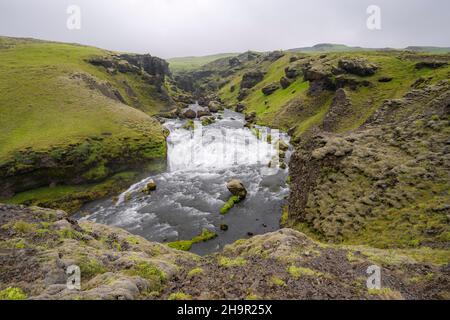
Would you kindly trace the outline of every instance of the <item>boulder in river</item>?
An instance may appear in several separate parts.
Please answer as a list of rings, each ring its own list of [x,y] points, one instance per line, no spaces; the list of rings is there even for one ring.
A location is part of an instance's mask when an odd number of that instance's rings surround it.
[[[247,194],[247,190],[246,189],[241,181],[237,179],[233,179],[227,183],[227,187],[231,194],[238,197],[242,200],[246,198]]]
[[[189,119],[195,119],[197,117],[197,113],[193,110],[191,109],[186,110],[183,114],[183,117]]]
[[[141,190],[142,193],[149,194],[151,192],[156,190],[157,188],[157,186],[154,180],[150,180],[147,184],[145,188]]]
[[[211,112],[207,109],[203,110],[199,110],[197,113],[197,116],[198,118],[211,116]]]
[[[211,101],[208,106],[209,111],[212,113],[216,113],[220,111],[221,110],[223,110],[223,108],[219,102],[217,101]]]

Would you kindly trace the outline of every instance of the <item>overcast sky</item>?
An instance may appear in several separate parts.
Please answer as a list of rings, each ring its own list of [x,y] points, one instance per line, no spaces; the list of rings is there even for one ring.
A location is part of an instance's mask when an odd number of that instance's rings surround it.
[[[240,52],[248,50],[273,50],[307,46],[327,42],[369,47],[403,47],[414,45],[450,46],[450,0],[445,0],[0,0],[0,35],[28,37],[93,45],[106,49],[153,54],[166,58],[178,56],[201,55],[225,52]],[[368,17],[366,10],[369,5],[378,5],[381,9],[381,30],[369,30],[365,24]],[[66,12],[68,5],[78,5],[81,10],[81,30],[70,30],[65,26],[69,16]]]

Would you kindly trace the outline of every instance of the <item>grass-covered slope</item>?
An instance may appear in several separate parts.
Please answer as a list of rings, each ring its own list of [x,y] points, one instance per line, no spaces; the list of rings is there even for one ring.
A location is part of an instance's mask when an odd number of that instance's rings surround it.
[[[341,132],[357,128],[379,107],[385,99],[393,99],[402,97],[418,79],[422,78],[429,83],[434,83],[448,77],[449,68],[445,67],[437,69],[425,68],[417,69],[416,64],[423,59],[430,59],[429,55],[410,54],[403,52],[382,52],[373,52],[310,54],[287,53],[281,58],[267,66],[267,61],[255,61],[252,66],[244,68],[231,76],[228,82],[219,90],[219,95],[225,104],[233,106],[240,102],[246,106],[246,113],[256,112],[259,122],[287,130],[291,128],[295,129],[295,136],[299,136],[314,125],[321,125],[331,105],[335,90],[324,90],[313,96],[309,95],[310,83],[304,76],[302,70],[304,66],[309,64],[321,71],[332,81],[336,81],[336,75],[331,72],[337,67],[340,60],[350,58],[360,58],[365,59],[379,66],[377,73],[369,76],[345,75],[344,79],[355,81],[357,88],[353,90],[348,90],[348,98],[352,105],[351,112],[338,121],[334,131]],[[250,89],[248,95],[239,102],[240,86],[244,74],[252,70],[264,70],[266,73],[263,80]],[[263,88],[271,84],[279,84],[281,78],[285,76],[285,68],[297,70],[298,74],[286,89],[280,87],[273,93],[267,96],[262,92]],[[388,82],[379,82],[383,78],[393,78]],[[435,59],[441,59],[438,54]],[[447,55],[443,58],[448,60]]]
[[[215,83],[219,88],[216,93],[224,105],[242,110],[248,115],[248,119],[277,128],[290,131],[296,148],[290,167],[291,187],[289,207],[284,216],[285,225],[296,228],[321,241],[350,244],[361,244],[384,248],[438,248],[448,253],[449,239],[449,178],[450,166],[448,161],[450,56],[445,54],[415,53],[411,51],[371,51],[354,52],[284,53],[254,54],[252,60],[238,55],[239,61],[217,62],[203,67],[203,78],[196,82]]]
[[[0,37],[0,198],[6,199],[16,193],[42,187],[52,187],[35,193],[36,200],[46,193],[45,198],[59,197],[63,191],[57,186],[68,184],[77,185],[102,181],[116,173],[135,169],[143,164],[165,159],[165,139],[162,127],[150,116],[164,109],[167,104],[156,83],[145,79],[152,76],[139,71],[120,71],[92,65],[89,61],[94,58],[116,56],[117,54],[86,46]],[[28,197],[19,195],[14,201]],[[129,66],[124,60],[119,63]],[[120,178],[131,176],[127,173]]]

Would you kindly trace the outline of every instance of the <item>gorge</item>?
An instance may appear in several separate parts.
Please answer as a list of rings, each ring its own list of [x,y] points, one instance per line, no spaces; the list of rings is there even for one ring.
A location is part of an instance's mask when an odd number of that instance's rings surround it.
[[[183,59],[177,59],[178,69],[170,68],[170,62],[148,55],[118,53],[86,46],[0,36],[0,299],[371,299],[450,299],[449,124],[450,104],[450,55],[446,51],[437,53],[418,50],[352,49],[331,45],[283,51],[241,53],[221,56],[209,62],[183,68]],[[366,288],[366,270],[374,265],[381,267],[383,278],[381,290]],[[80,267],[82,278],[80,291],[66,288],[66,269],[73,264]],[[246,187],[246,198],[233,198],[226,184],[237,178]]]

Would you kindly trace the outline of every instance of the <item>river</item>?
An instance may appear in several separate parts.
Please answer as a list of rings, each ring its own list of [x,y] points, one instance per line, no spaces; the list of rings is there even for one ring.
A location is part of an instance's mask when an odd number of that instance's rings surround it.
[[[88,204],[81,210],[89,215],[82,218],[100,223],[119,227],[152,241],[165,242],[191,239],[200,234],[205,228],[218,234],[218,238],[192,246],[191,252],[203,255],[221,250],[226,245],[243,238],[278,230],[283,206],[289,193],[289,188],[287,183],[288,169],[282,169],[274,165],[270,169],[268,165],[278,153],[277,140],[281,139],[288,144],[290,138],[283,133],[263,127],[257,127],[259,132],[246,128],[243,115],[226,109],[222,114],[216,116],[216,122],[208,126],[201,126],[201,121],[195,121],[196,127],[195,131],[183,129],[186,120],[168,120],[164,125],[171,131],[167,141],[167,171],[147,178],[131,186],[115,203],[113,199],[106,199]],[[232,179],[240,179],[248,191],[248,197],[224,215],[220,215],[220,209],[231,195],[225,185]],[[140,192],[151,179],[157,184],[157,190],[148,195]],[[220,225],[228,225],[228,231],[220,231]],[[195,110],[202,109],[197,104],[190,107]],[[291,151],[287,151],[286,159],[289,159]]]

